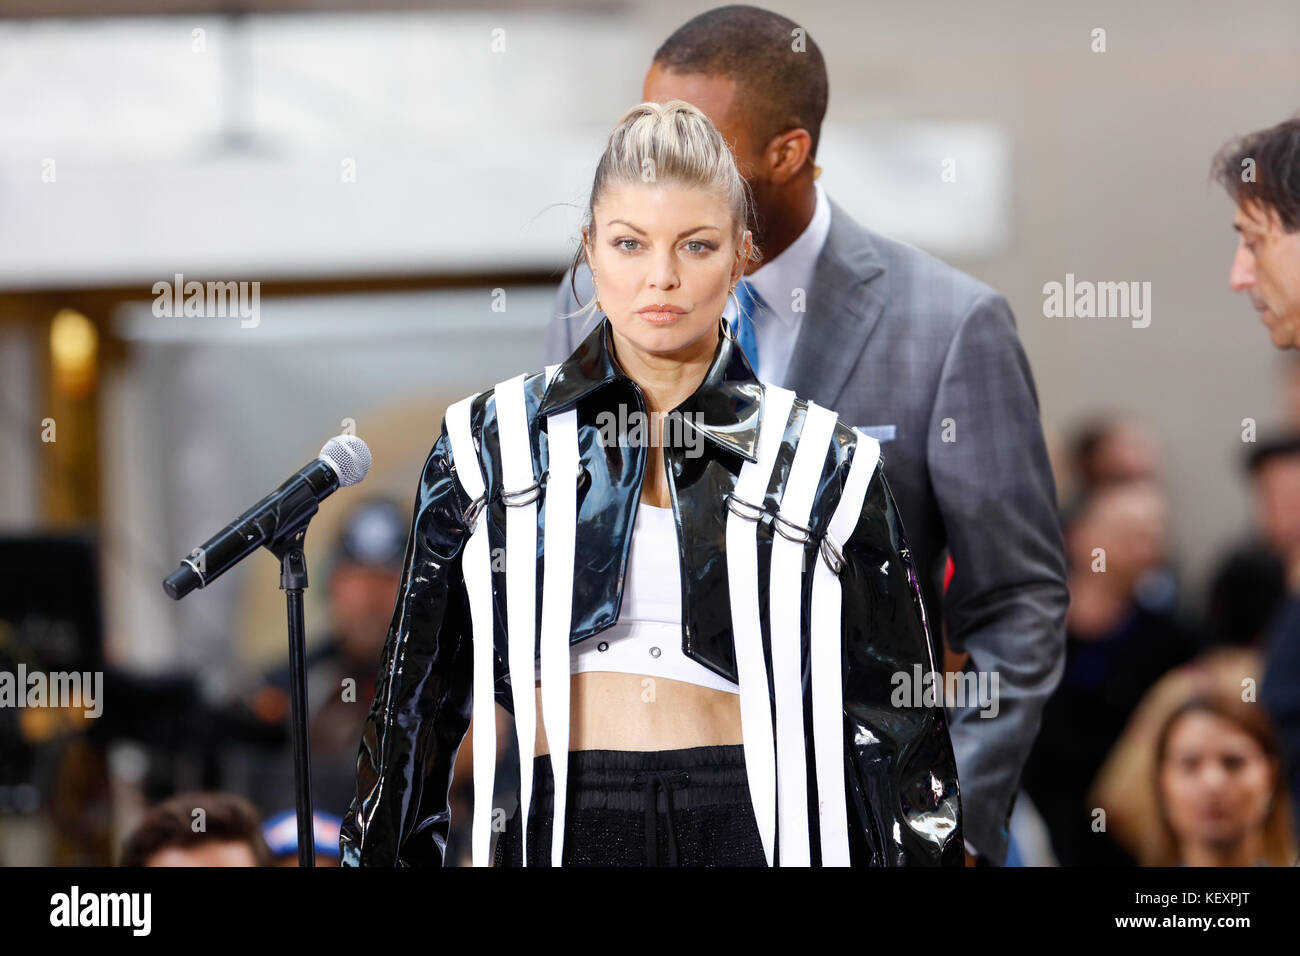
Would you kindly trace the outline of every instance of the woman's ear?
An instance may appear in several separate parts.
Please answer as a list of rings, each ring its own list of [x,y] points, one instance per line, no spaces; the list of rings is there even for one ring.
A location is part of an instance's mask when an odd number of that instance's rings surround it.
[[[739,274],[736,281],[744,277],[747,265],[748,265],[753,251],[753,238],[751,230],[747,229],[743,233],[739,258]]]

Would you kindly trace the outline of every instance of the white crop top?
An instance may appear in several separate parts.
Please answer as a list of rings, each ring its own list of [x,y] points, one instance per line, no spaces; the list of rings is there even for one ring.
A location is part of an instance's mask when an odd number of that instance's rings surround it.
[[[739,686],[686,656],[682,649],[681,586],[678,545],[673,510],[640,503],[638,507],[632,535],[619,620],[614,626],[570,647],[570,673],[605,671],[662,677],[739,694]],[[535,679],[540,681],[540,665],[538,661]]]

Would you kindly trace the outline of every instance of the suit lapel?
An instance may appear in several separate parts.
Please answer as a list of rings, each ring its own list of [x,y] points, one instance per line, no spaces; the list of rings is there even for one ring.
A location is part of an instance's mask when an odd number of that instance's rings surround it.
[[[834,407],[884,309],[884,265],[869,237],[835,202],[831,200],[831,221],[826,242],[817,261],[808,309],[798,335],[784,384],[798,395],[830,408]]]

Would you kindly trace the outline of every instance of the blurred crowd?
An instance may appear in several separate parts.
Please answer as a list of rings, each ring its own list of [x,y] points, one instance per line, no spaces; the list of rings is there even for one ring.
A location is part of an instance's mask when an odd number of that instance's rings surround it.
[[[1294,665],[1300,636],[1300,473],[1300,358],[1290,362],[1284,387],[1282,425],[1260,436],[1244,427],[1240,465],[1254,503],[1254,522],[1218,560],[1201,594],[1186,594],[1170,532],[1170,507],[1157,438],[1138,418],[1105,415],[1081,424],[1054,453],[1069,569],[1070,601],[1063,677],[1048,706],[1024,775],[1013,821],[1012,862],[1034,865],[1295,865],[1300,794],[1300,669]]]

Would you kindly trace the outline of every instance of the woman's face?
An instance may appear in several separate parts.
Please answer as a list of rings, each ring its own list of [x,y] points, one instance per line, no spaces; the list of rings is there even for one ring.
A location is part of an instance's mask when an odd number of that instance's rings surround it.
[[[1193,711],[1178,719],[1170,732],[1161,773],[1161,785],[1168,819],[1178,841],[1231,846],[1265,824],[1274,784],[1273,763],[1253,736],[1228,719],[1206,711]]]
[[[669,183],[639,183],[609,188],[593,208],[594,235],[583,236],[602,310],[609,317],[618,347],[629,346],[646,356],[687,357],[703,351],[711,356],[716,344],[720,318],[731,288],[742,277],[752,240],[747,230],[738,248],[734,236],[735,223],[727,205],[708,190]]]

